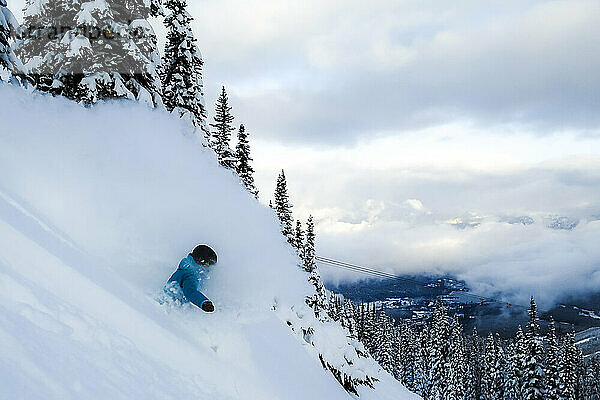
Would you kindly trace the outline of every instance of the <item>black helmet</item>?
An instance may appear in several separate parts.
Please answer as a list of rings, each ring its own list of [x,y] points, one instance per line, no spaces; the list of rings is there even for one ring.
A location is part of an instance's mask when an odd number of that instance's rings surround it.
[[[195,262],[201,265],[212,265],[216,264],[217,260],[217,256],[213,249],[206,245],[202,244],[195,247],[193,251],[190,254],[193,258]]]

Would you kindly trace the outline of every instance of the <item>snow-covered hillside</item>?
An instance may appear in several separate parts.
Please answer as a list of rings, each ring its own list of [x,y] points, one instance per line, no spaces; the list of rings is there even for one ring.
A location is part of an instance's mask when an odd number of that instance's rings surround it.
[[[594,327],[581,331],[576,334],[576,344],[581,350],[585,358],[586,357],[595,356],[600,355],[600,327]]]
[[[320,325],[314,334],[315,348],[287,326],[317,323],[303,300],[313,289],[298,266],[296,256],[285,242],[272,211],[256,202],[230,171],[217,166],[214,156],[182,121],[164,113],[129,102],[116,102],[87,109],[63,99],[26,93],[16,88],[0,85],[0,391],[3,398],[40,399],[342,399],[351,397],[319,362],[318,353],[327,353],[330,360],[352,357],[343,331],[335,324]],[[179,261],[198,243],[208,243],[219,253],[219,264],[205,290],[214,301],[218,312],[209,315],[187,305],[179,306],[163,300],[161,288]],[[371,360],[362,358],[354,364],[355,372],[376,376],[375,389],[360,386],[360,399],[398,399],[415,398]]]

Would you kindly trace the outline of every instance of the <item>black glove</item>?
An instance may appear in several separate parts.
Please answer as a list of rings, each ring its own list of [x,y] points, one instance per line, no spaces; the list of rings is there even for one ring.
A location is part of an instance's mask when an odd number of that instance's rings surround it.
[[[203,311],[208,312],[213,312],[215,309],[213,303],[210,301],[206,301],[204,302],[203,302],[201,307]]]

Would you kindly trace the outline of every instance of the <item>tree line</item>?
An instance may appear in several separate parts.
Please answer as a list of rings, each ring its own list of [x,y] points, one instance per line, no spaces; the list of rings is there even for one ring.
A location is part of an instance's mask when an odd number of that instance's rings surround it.
[[[382,307],[377,309],[374,303],[357,305],[332,293],[329,302],[329,316],[335,321],[339,321],[348,331],[349,337],[358,339],[382,367],[400,381],[410,390],[429,400],[600,400],[600,357],[584,358],[575,343],[575,331],[558,336],[553,320],[546,335],[541,335],[536,303],[532,297],[529,310],[529,321],[525,329],[519,328],[513,338],[503,339],[497,334],[490,333],[486,338],[481,338],[476,329],[469,336],[464,333],[458,317],[450,318],[442,299],[437,300],[430,323],[418,323],[408,320],[397,322],[387,315]]]
[[[300,259],[299,267],[303,269],[308,275],[309,282],[313,284],[315,291],[312,296],[307,297],[306,302],[314,311],[316,317],[323,321],[328,319],[328,308],[329,306],[327,292],[321,278],[319,270],[315,260],[315,244],[316,236],[313,216],[309,215],[306,224],[306,230],[304,230],[302,221],[299,219],[294,223],[292,211],[292,206],[288,192],[286,179],[284,170],[282,170],[277,179],[274,195],[274,201],[270,201],[269,205],[274,211],[280,223],[281,232],[289,244],[296,252]]]

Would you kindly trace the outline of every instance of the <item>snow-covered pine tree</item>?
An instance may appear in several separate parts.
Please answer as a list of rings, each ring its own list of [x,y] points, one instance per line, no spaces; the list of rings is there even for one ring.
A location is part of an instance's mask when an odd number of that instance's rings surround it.
[[[19,24],[12,13],[7,7],[6,0],[0,0],[0,81],[9,81],[12,75],[20,74],[22,70],[22,64],[13,51],[11,45],[15,37],[21,33]]]
[[[302,268],[309,273],[309,280],[315,288],[315,293],[306,300],[307,304],[313,309],[318,319],[325,320],[328,314],[329,307],[328,302],[327,292],[321,279],[320,274],[315,261],[315,241],[316,237],[312,215],[310,215],[307,222],[307,228],[304,243],[301,252]],[[291,228],[292,224],[290,205],[288,200],[284,174],[282,170],[275,195],[275,208],[280,220],[282,227],[282,232],[292,246],[296,243],[294,233]]]
[[[499,400],[506,400],[505,388],[506,384],[507,375],[507,371],[509,368],[508,362],[504,348],[502,345],[502,341],[498,333],[496,333],[495,341],[496,345],[496,359],[495,372],[493,376],[493,383],[492,387],[495,398]]]
[[[518,362],[518,358],[514,341],[508,345],[507,349],[506,354],[508,365],[507,365],[505,378],[503,391],[505,400],[519,400],[518,379],[515,374],[515,366]]]
[[[561,355],[561,371],[560,369],[561,394],[565,400],[577,400],[578,371],[581,360],[581,354],[575,343],[575,335],[574,331],[570,331],[564,338]]]
[[[412,325],[407,322],[403,322],[401,331],[402,333],[400,341],[400,347],[398,356],[399,362],[399,380],[410,390],[415,391],[416,360],[417,362],[418,348],[417,337]]]
[[[357,323],[355,319],[355,307],[353,303],[350,299],[345,299],[343,304],[342,317],[341,322],[343,327],[347,328],[349,332],[349,338],[357,338]]]
[[[463,400],[466,396],[467,360],[465,352],[465,347],[464,338],[461,325],[456,317],[452,321],[450,328],[451,334],[450,339],[449,358],[449,362],[447,370],[447,378],[448,386],[447,393],[445,397],[448,400]]]
[[[427,325],[424,325],[421,330],[418,341],[418,346],[417,369],[416,367],[417,372],[415,378],[415,385],[416,393],[423,397],[425,399],[429,399],[432,393],[431,368],[432,364],[431,355],[431,337],[429,329]]]
[[[302,248],[302,253],[303,266],[304,270],[311,273],[316,266],[315,259],[315,237],[314,224],[312,215],[310,215],[308,219],[306,224],[305,243]]]
[[[327,292],[319,274],[318,269],[315,268],[309,275],[309,282],[311,282],[315,288],[315,293],[311,297],[307,298],[307,304],[313,308],[316,317],[322,321],[325,321],[327,316],[327,310],[328,306],[327,299]]]
[[[287,241],[292,245],[294,245],[295,238],[294,237],[292,212],[291,210],[292,206],[289,199],[287,188],[287,184],[284,170],[282,170],[278,177],[274,197],[274,204],[276,212],[280,222],[282,234],[286,237]],[[314,235],[309,239],[309,226],[307,226],[307,244],[310,239],[312,242],[312,246],[314,246]],[[312,261],[314,265],[314,247],[313,248],[313,252],[308,261]],[[305,261],[305,269],[310,273],[312,269],[306,269],[306,258]]]
[[[436,302],[432,318],[431,339],[431,345],[430,349],[431,355],[431,371],[430,376],[432,388],[431,395],[431,399],[442,399],[448,388],[448,383],[446,377],[446,369],[449,359],[449,339],[450,337],[449,324],[447,312],[442,300],[439,297]]]
[[[396,380],[401,380],[400,374],[403,367],[400,354],[401,352],[402,325],[396,325],[392,318],[392,355],[393,369],[392,374]]]
[[[361,302],[361,304],[356,307],[356,311],[355,318],[357,322],[357,336],[358,340],[364,344],[365,333],[366,321],[366,309],[365,304]]]
[[[585,373],[585,377],[583,395],[586,400],[600,400],[600,359],[599,355],[594,357],[589,357],[586,363]]]
[[[373,303],[372,318],[372,323],[373,323],[371,340],[370,347],[370,352],[374,359],[380,362],[381,358],[381,351],[384,344],[382,338],[385,328],[382,323],[382,310],[377,310],[377,307],[375,303]]]
[[[596,365],[598,365],[598,361],[593,358],[589,362],[588,366],[586,369],[586,377],[585,394],[587,398],[592,399],[600,399],[600,368],[596,369]]]
[[[209,140],[209,144],[213,149],[217,155],[220,164],[228,168],[235,170],[236,166],[236,161],[234,152],[230,147],[231,134],[235,129],[232,123],[234,118],[231,113],[231,109],[225,87],[223,86],[220,95],[217,100],[215,110],[214,123],[210,124],[214,129]]]
[[[377,334],[377,344],[374,356],[384,370],[393,373],[394,367],[392,347],[393,335],[393,326],[383,308],[379,312],[377,318],[376,326]]]
[[[530,303],[530,307],[528,311],[529,315],[529,321],[527,327],[527,336],[528,350],[525,373],[523,377],[523,384],[522,395],[525,400],[544,400],[546,395],[545,384],[545,378],[543,362],[543,358],[544,352],[542,340],[540,336],[539,319],[537,315],[537,307],[535,301],[532,296]]]
[[[104,1],[32,0],[26,4],[23,28],[25,34],[16,47],[16,52],[24,64],[24,72],[39,90],[66,97],[87,104],[110,98],[130,98],[154,106],[162,105],[160,80],[156,71],[160,61],[156,36],[147,18],[162,11],[158,0]]]
[[[468,377],[467,394],[466,398],[470,400],[479,400],[481,397],[481,386],[482,364],[481,357],[482,359],[482,344],[476,327],[474,327],[467,348],[468,370]]]
[[[254,170],[251,164],[252,159],[250,153],[250,147],[248,139],[248,135],[243,124],[239,128],[237,136],[237,142],[235,151],[236,165],[236,171],[246,188],[252,193],[254,197],[258,199],[258,190],[255,185],[253,174],[254,174]]]
[[[304,245],[304,232],[302,228],[302,223],[300,219],[299,218],[296,222],[294,248],[295,246],[296,250],[302,254]]]
[[[206,123],[207,116],[204,99],[202,71],[203,63],[201,54],[196,44],[196,40],[191,29],[191,23],[193,19],[187,11],[187,0],[165,0],[164,4],[169,13],[164,19],[164,23],[167,30],[167,41],[160,71],[163,93],[163,102],[168,111],[172,112],[189,121],[196,127],[202,130],[206,137],[209,133]]]
[[[519,399],[523,398],[523,393],[522,391],[525,384],[525,379],[527,367],[527,362],[529,351],[528,341],[521,327],[519,325],[514,342],[514,350],[515,352],[511,364],[513,371],[514,378],[516,382],[516,392]]]
[[[329,301],[328,314],[334,322],[335,321],[339,321],[341,317],[341,304],[338,295],[332,291],[330,292]]]
[[[547,340],[548,344],[547,345],[546,370],[545,369],[547,391],[546,395],[548,400],[561,400],[562,398],[560,391],[560,378],[559,373],[560,369],[559,360],[559,355],[560,351],[558,341],[556,334],[555,324],[553,319],[551,318]]]
[[[494,390],[494,378],[496,374],[497,354],[497,347],[492,333],[490,331],[485,341],[485,347],[484,351],[481,384],[481,400],[497,400]]]
[[[68,36],[65,45],[62,39],[67,32],[60,33],[65,26],[70,32],[74,26],[74,22],[81,7],[81,1],[55,0],[46,2],[41,0],[28,0],[25,5],[22,29],[24,34],[22,40],[18,41],[15,46],[17,54],[24,64],[23,71],[38,90],[49,92],[56,95],[61,95],[68,90],[73,95],[77,88],[77,81],[83,78],[82,73],[67,75],[61,67],[63,55],[68,49]],[[89,53],[89,46],[84,46],[79,52],[72,54],[70,58],[76,58],[79,53]]]
[[[376,327],[375,324],[375,307],[373,303],[366,303],[364,308],[363,319],[363,329],[361,341],[372,356],[373,353],[373,344],[375,340]]]
[[[335,298],[336,308],[338,311],[338,321],[342,321],[341,320],[343,316],[343,297],[339,295],[336,295]]]

